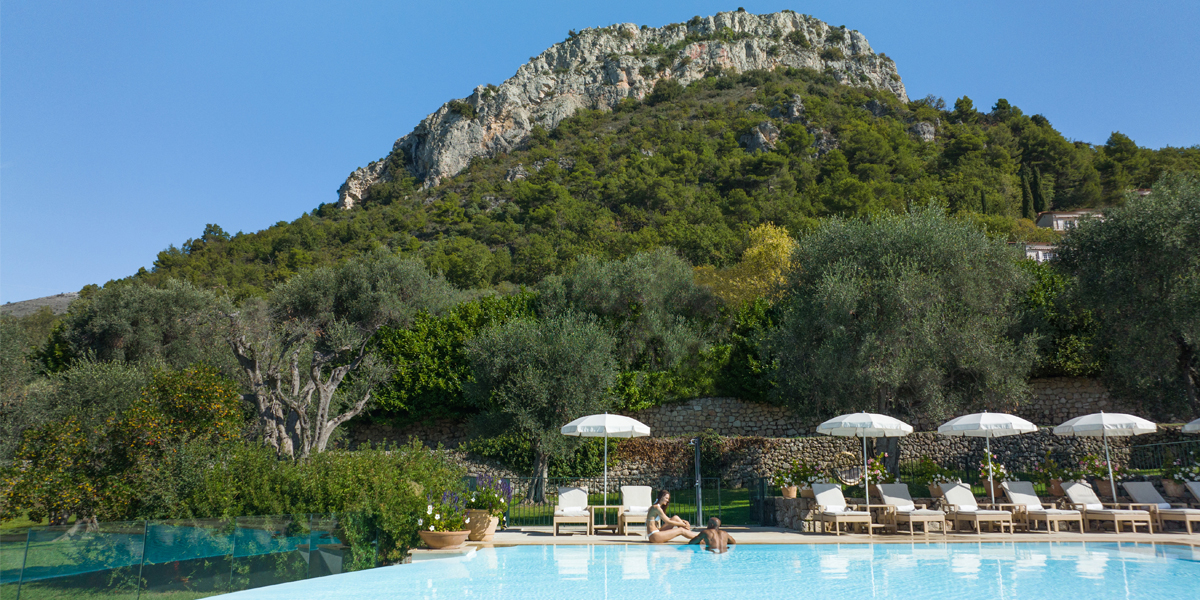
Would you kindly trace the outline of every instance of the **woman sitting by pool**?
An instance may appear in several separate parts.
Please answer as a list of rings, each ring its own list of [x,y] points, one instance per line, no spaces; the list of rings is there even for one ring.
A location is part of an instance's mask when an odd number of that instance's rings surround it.
[[[689,540],[694,538],[699,534],[690,530],[691,524],[677,516],[668,516],[666,512],[670,499],[670,493],[663,489],[656,502],[648,509],[646,524],[647,531],[646,538],[649,543],[656,544],[665,543],[677,537],[682,536]]]

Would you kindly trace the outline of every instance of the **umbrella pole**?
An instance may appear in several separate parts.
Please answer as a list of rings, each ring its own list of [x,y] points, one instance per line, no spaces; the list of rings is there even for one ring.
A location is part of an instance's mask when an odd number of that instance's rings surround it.
[[[1107,440],[1106,429],[1101,431],[1104,443],[1106,464],[1107,464],[1111,490],[1114,504],[1117,502],[1117,487],[1116,489],[1115,484]]]
[[[604,505],[607,507],[608,503],[607,497],[608,483],[607,475],[608,449],[608,434],[606,429],[605,433],[604,444]],[[607,508],[604,511],[604,524],[607,525]]]
[[[994,486],[993,475],[992,456],[990,449],[990,435],[985,438],[986,442],[986,448],[988,459],[989,491],[991,499],[991,503],[995,505]]]
[[[869,484],[869,474],[867,460],[866,437],[865,435],[862,436],[863,442],[864,476],[864,492],[867,512],[870,513]],[[870,526],[868,526],[868,532],[870,532]]]

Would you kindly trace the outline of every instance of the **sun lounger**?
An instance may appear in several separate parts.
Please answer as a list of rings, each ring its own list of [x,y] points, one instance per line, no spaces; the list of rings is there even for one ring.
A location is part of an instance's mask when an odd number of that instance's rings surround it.
[[[1165,531],[1164,522],[1169,521],[1178,521],[1183,523],[1189,535],[1193,532],[1192,523],[1200,523],[1200,509],[1187,508],[1185,504],[1170,504],[1160,495],[1151,482],[1127,482],[1122,484],[1126,491],[1134,501],[1128,508],[1138,508],[1145,507],[1156,522],[1160,532]]]
[[[1080,534],[1084,532],[1083,516],[1080,511],[1045,507],[1037,496],[1031,482],[1023,481],[1004,481],[1002,486],[1011,503],[1015,507],[1014,518],[1023,525],[1026,531],[1033,531],[1038,529],[1038,523],[1046,521],[1046,533],[1056,533],[1060,531],[1060,523],[1065,522],[1078,522]]]
[[[825,524],[833,523],[835,534],[840,535],[840,523],[862,524],[870,535],[872,518],[870,513],[863,510],[856,510],[848,506],[839,485],[835,484],[818,484],[811,485],[816,499],[815,515],[822,523],[823,530]]]
[[[587,489],[582,487],[560,487],[557,504],[553,516],[553,535],[558,536],[560,524],[582,524],[586,525],[588,536],[593,534],[593,522],[592,513],[588,509]]]
[[[930,523],[939,523],[942,534],[947,534],[946,513],[939,510],[928,510],[925,504],[916,505],[911,497],[907,484],[901,483],[894,484],[881,484],[877,486],[885,507],[885,519],[889,521],[893,531],[899,532],[899,523],[908,523],[909,535],[915,535],[914,523],[922,523],[925,537],[928,537]]]
[[[1200,482],[1186,482],[1185,486],[1192,495],[1196,499],[1196,503],[1192,503],[1193,507],[1200,508]]]
[[[959,522],[969,522],[974,524],[974,528],[977,533],[982,533],[981,523],[998,524],[1002,533],[1007,525],[1009,533],[1013,533],[1013,526],[1012,513],[1004,510],[994,510],[980,508],[968,485],[964,483],[945,483],[940,484],[945,500],[949,506],[948,520],[953,523],[956,531],[959,527]]]
[[[1064,482],[1062,486],[1070,501],[1073,508],[1083,512],[1084,521],[1102,523],[1107,521],[1113,523],[1116,533],[1121,533],[1121,523],[1128,523],[1132,531],[1136,532],[1139,525],[1143,525],[1152,533],[1152,520],[1148,511],[1124,509],[1121,504],[1109,503],[1102,503],[1089,484],[1078,482]]]
[[[631,523],[640,523],[645,524],[649,508],[652,503],[652,490],[650,486],[621,486],[622,505],[618,517],[618,534],[627,535],[627,526]]]

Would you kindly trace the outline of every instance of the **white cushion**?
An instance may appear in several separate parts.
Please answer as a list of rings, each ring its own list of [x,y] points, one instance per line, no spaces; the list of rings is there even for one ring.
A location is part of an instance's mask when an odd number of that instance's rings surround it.
[[[897,505],[896,508],[898,512],[911,512],[916,510],[915,504],[905,504],[903,505]]]
[[[1085,509],[1090,510],[1103,510],[1104,508],[1103,503],[1096,503],[1094,504],[1090,503],[1085,505]]]
[[[1052,508],[1046,509],[1045,507],[1040,509],[1029,509],[1027,512],[1032,515],[1078,515],[1080,512],[1073,510],[1060,509]]]
[[[630,515],[644,515],[648,513],[649,506],[629,506],[624,509],[625,514]]]
[[[1171,507],[1170,503],[1162,502],[1164,503],[1157,503],[1157,507],[1160,509],[1170,509]]]
[[[842,509],[838,510],[825,510],[822,514],[831,516],[842,515],[868,515],[868,513],[861,511],[847,510],[843,507]]]
[[[589,514],[585,507],[560,507],[555,510],[554,515],[557,516],[567,516],[571,517],[586,516]]]
[[[830,505],[823,508],[825,513],[835,513],[846,512],[846,505]]]

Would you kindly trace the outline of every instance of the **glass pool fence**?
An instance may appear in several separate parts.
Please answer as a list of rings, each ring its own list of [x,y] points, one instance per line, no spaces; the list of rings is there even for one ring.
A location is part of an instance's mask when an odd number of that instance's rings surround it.
[[[0,532],[0,599],[31,600],[66,597],[120,599],[166,598],[184,600],[375,567],[377,563],[377,530],[356,514],[302,514],[212,519],[117,522],[35,527]]]

